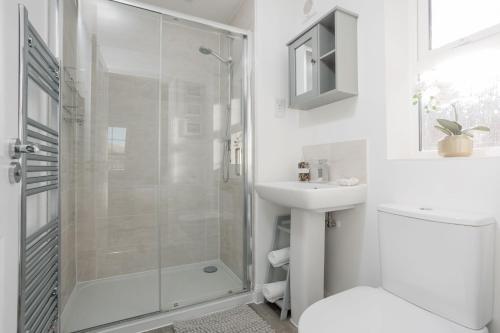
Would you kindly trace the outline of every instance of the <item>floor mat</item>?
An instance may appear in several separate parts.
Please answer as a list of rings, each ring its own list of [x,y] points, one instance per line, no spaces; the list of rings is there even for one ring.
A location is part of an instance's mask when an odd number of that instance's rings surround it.
[[[176,333],[273,333],[275,332],[270,325],[248,306],[244,305],[232,309],[191,320],[183,321],[174,323],[174,329]]]

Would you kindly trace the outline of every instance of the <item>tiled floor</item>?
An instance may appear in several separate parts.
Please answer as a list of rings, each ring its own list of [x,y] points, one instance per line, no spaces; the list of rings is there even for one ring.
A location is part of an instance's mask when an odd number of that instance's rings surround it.
[[[283,321],[280,320],[280,309],[276,306],[272,304],[252,304],[251,307],[265,320],[269,323],[276,333],[297,333],[298,331],[296,327],[291,324],[289,320]]]
[[[297,328],[292,325],[289,321],[281,321],[279,317],[279,308],[273,305],[265,304],[251,304],[250,307],[255,311],[265,320],[269,323],[276,333],[296,333],[298,332]],[[174,333],[173,328],[167,327],[148,332],[149,333]]]

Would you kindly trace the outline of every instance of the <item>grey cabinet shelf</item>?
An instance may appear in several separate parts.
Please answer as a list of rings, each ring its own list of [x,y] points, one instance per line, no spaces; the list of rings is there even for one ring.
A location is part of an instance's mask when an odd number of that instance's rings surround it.
[[[289,85],[290,97],[290,107],[295,109],[308,110],[340,100],[358,95],[357,50],[357,15],[343,9],[336,7],[287,44],[289,52],[290,81]]]

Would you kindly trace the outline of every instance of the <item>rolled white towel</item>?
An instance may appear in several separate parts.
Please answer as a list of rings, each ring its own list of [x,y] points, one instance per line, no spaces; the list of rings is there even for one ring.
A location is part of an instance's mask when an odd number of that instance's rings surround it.
[[[289,262],[290,254],[290,249],[289,247],[273,251],[268,254],[268,259],[270,263],[271,263],[273,267],[280,267]]]
[[[267,300],[272,303],[274,303],[280,299],[284,297],[285,290],[286,286],[286,281],[280,281],[276,282],[270,283],[264,285],[263,288],[263,294],[266,299]]]

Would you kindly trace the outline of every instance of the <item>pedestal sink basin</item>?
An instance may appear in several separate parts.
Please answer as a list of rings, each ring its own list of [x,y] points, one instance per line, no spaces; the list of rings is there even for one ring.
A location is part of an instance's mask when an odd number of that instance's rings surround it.
[[[280,205],[293,208],[323,212],[341,210],[351,208],[355,205],[365,201],[366,193],[366,184],[354,186],[339,186],[335,184],[320,184],[288,181],[290,182],[278,182],[257,184],[256,189],[261,198],[265,199]]]
[[[325,212],[342,210],[354,208],[358,204],[365,202],[366,194],[366,184],[346,187],[330,184],[320,184],[296,182],[273,182],[256,185],[256,190],[260,197],[277,204],[291,208],[290,270],[292,323],[297,325],[302,314],[306,308],[324,297],[324,264],[325,242]]]

